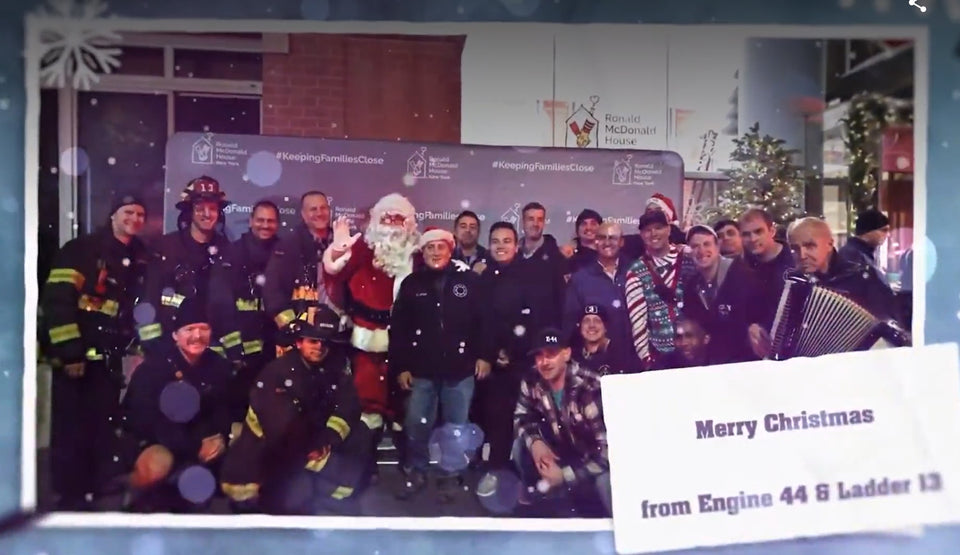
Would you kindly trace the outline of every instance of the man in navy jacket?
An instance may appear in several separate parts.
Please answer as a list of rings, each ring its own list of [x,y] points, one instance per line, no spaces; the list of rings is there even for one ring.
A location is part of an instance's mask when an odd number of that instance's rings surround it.
[[[607,317],[607,337],[611,339],[614,348],[624,350],[623,355],[615,358],[625,360],[630,352],[636,358],[632,345],[631,329],[625,295],[625,287],[626,277],[631,261],[621,254],[624,241],[622,231],[618,224],[604,221],[597,233],[597,260],[574,273],[567,288],[564,306],[563,331],[568,341],[579,335],[577,331],[587,305],[603,306]]]

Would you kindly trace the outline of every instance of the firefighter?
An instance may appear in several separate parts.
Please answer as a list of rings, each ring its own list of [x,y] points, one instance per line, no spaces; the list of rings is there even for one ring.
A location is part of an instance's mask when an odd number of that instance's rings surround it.
[[[218,182],[211,177],[201,176],[188,182],[176,207],[180,212],[177,223],[178,229],[163,236],[157,242],[156,251],[146,274],[143,294],[139,302],[144,306],[138,331],[141,345],[145,351],[156,350],[162,352],[170,350],[171,320],[181,302],[188,297],[200,297],[202,304],[206,306],[210,274],[213,267],[220,263],[223,253],[229,243],[224,234],[224,209],[228,204]],[[214,350],[223,350],[214,344]],[[232,347],[227,343],[223,348]]]
[[[112,450],[114,431],[118,426],[119,397],[123,384],[122,360],[135,338],[133,311],[135,296],[146,268],[147,252],[145,245],[137,236],[143,228],[145,217],[145,204],[134,195],[120,195],[113,200],[108,225],[91,235],[78,237],[67,242],[57,255],[43,290],[41,302],[45,331],[42,341],[46,356],[53,367],[52,393],[51,464],[54,490],[60,495],[59,510],[86,510],[109,478],[110,464],[106,457]]]
[[[208,474],[210,484],[216,484],[215,476],[229,440],[230,421],[228,392],[230,375],[230,363],[209,348],[212,332],[204,307],[196,297],[189,297],[182,302],[172,317],[170,325],[173,349],[163,354],[151,350],[132,376],[122,405],[125,442],[135,446],[136,458],[129,480],[131,490],[125,502],[126,508],[138,512],[200,512],[206,509],[214,491],[213,486],[204,497],[189,485],[191,475]]]
[[[330,511],[357,515],[357,496],[369,482],[369,462],[373,456],[373,432],[362,422],[359,399],[354,386],[348,357],[338,339],[340,318],[330,307],[322,306],[316,310],[313,324],[300,320],[295,348],[265,366],[250,393],[250,404],[240,436],[230,448],[221,471],[221,489],[231,499],[235,512],[261,511],[270,514],[307,515]]]
[[[278,242],[267,266],[263,294],[265,309],[269,317],[273,319],[278,331],[276,352],[278,356],[292,347],[296,337],[290,333],[289,324],[305,315],[307,321],[312,321],[312,314],[321,306],[332,306],[322,281],[321,256],[332,240],[331,215],[329,202],[325,193],[318,191],[309,191],[301,196],[301,211],[302,223]]]
[[[247,397],[254,378],[265,363],[274,357],[274,338],[276,328],[269,317],[265,316],[262,297],[267,263],[278,241],[279,209],[273,202],[263,200],[254,205],[250,219],[250,229],[227,248],[221,264],[214,267],[210,281],[217,285],[210,290],[210,312],[215,335],[223,346],[230,345],[225,351],[227,357],[234,365],[234,375],[231,387],[231,403],[234,422],[242,421],[247,407]]]

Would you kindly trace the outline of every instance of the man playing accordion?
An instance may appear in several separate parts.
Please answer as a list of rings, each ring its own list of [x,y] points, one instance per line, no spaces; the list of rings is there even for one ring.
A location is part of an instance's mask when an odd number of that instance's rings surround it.
[[[817,356],[825,354],[872,349],[882,346],[904,346],[910,343],[909,335],[898,321],[893,291],[867,265],[842,259],[837,252],[829,225],[818,218],[802,218],[789,227],[788,240],[795,259],[795,269],[786,274],[772,330],[766,330],[757,324],[751,325],[749,331],[751,345],[757,355],[763,358],[784,359],[796,356]]]

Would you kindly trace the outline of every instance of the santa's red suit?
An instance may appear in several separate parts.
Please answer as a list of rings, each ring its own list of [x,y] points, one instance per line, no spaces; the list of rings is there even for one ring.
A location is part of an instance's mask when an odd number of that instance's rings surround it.
[[[393,412],[389,402],[389,384],[387,380],[386,354],[388,349],[388,325],[393,302],[401,282],[414,268],[413,246],[406,263],[386,271],[376,266],[374,249],[366,236],[354,242],[348,251],[333,261],[334,243],[323,254],[324,283],[332,299],[342,298],[343,309],[353,322],[351,343],[358,351],[353,359],[354,379],[363,412],[393,417]],[[416,217],[411,204],[403,196],[392,194],[380,200],[371,211],[370,225],[375,225],[384,214],[399,214],[411,221]],[[412,245],[416,244],[416,233],[411,231]]]

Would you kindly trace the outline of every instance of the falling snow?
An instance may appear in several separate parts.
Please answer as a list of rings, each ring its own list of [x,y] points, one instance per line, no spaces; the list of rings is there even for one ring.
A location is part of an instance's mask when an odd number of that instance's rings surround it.
[[[72,176],[80,176],[86,173],[89,166],[89,157],[84,149],[76,147],[72,147],[62,151],[59,161],[60,170],[66,174]]]

